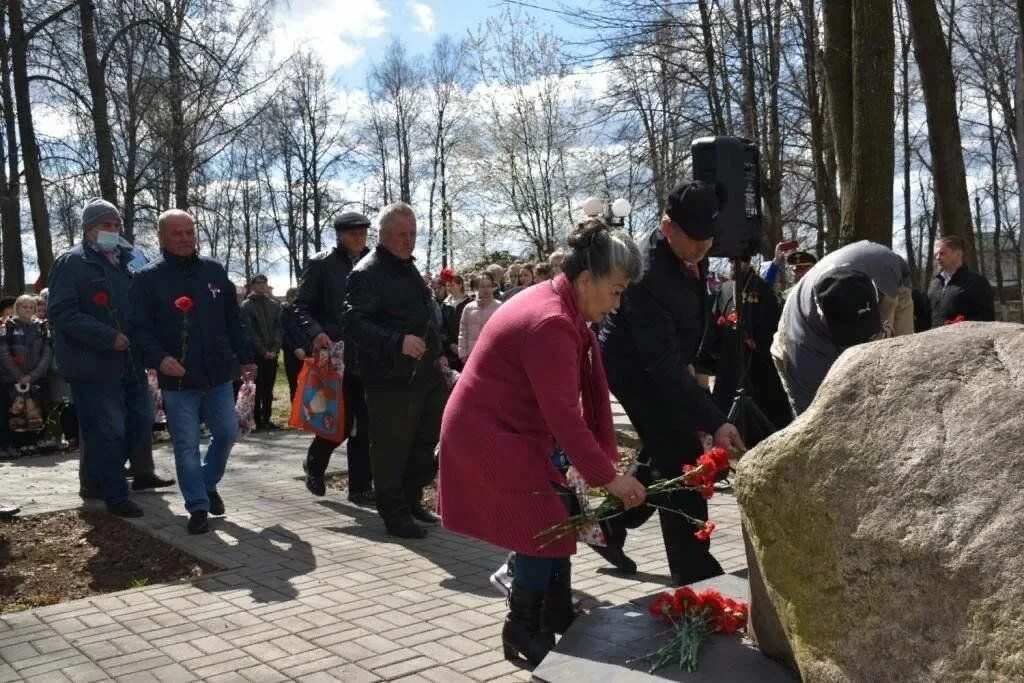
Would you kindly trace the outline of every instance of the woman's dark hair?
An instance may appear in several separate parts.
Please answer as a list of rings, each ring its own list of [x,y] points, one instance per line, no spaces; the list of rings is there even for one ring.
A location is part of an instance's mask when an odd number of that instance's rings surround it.
[[[569,252],[566,256],[562,268],[567,278],[572,281],[584,271],[589,271],[594,279],[600,279],[620,271],[627,276],[630,281],[638,281],[642,274],[642,264],[639,250],[630,236],[622,230],[612,230],[600,218],[592,218],[580,225],[568,238]]]

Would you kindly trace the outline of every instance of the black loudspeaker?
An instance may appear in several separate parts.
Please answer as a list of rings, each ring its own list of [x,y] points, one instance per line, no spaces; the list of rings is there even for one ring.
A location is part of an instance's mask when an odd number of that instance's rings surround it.
[[[698,138],[691,145],[694,179],[708,183],[720,183],[726,190],[726,202],[720,211],[718,220],[719,230],[710,252],[710,256],[732,258],[754,255],[761,249],[763,230],[761,203],[759,149],[750,139],[727,136]]]

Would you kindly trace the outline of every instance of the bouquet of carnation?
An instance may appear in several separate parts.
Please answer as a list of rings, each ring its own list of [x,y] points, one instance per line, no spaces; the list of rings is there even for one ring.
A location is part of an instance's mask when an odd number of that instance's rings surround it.
[[[697,491],[707,500],[714,495],[714,481],[718,471],[727,471],[729,467],[729,457],[726,449],[715,447],[699,456],[695,465],[683,465],[681,476],[652,482],[646,489],[649,501],[652,495],[665,494],[686,490]],[[541,548],[570,534],[586,537],[590,528],[602,521],[622,514],[626,510],[618,497],[608,495],[593,511],[585,508],[582,512],[543,530],[534,536]],[[677,510],[670,510],[684,517],[696,527],[695,536],[700,540],[707,540],[715,527],[714,522],[697,519]],[[648,502],[644,504],[660,509],[668,509]]]
[[[239,390],[235,406],[235,413],[238,420],[240,432],[244,434],[250,433],[254,428],[254,418],[255,384],[253,380],[247,377],[243,382]]]
[[[680,587],[672,593],[666,592],[657,596],[649,607],[649,612],[653,617],[663,619],[674,627],[674,633],[670,641],[660,649],[644,658],[651,661],[650,674],[671,662],[677,661],[680,668],[691,672],[696,670],[700,644],[708,634],[732,634],[746,627],[749,610],[747,603],[722,596],[718,591],[710,589],[698,593],[687,587]]]

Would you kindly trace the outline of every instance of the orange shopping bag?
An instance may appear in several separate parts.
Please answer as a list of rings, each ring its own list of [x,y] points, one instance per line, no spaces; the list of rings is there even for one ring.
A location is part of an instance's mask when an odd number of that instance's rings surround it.
[[[289,426],[316,434],[326,439],[339,443],[343,442],[345,437],[345,408],[342,390],[342,375],[326,354],[318,354],[319,358],[306,358],[298,376],[296,393],[292,405]]]

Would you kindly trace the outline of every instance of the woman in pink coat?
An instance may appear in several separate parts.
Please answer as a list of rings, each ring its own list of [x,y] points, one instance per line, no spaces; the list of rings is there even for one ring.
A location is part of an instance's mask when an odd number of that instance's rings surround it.
[[[505,658],[516,659],[520,653],[535,666],[554,645],[554,635],[540,622],[572,621],[569,556],[575,552],[575,538],[566,537],[540,548],[535,534],[568,517],[564,497],[553,493],[565,481],[551,459],[557,444],[590,486],[601,486],[622,500],[627,508],[644,503],[645,489],[635,478],[616,473],[618,456],[608,390],[596,340],[588,326],[618,306],[621,293],[642,271],[636,244],[624,233],[610,231],[601,221],[591,220],[570,237],[571,252],[566,259],[562,276],[528,289],[500,307],[486,325],[448,402],[442,422],[440,444],[439,509],[444,527],[516,552],[509,613],[502,633]]]

